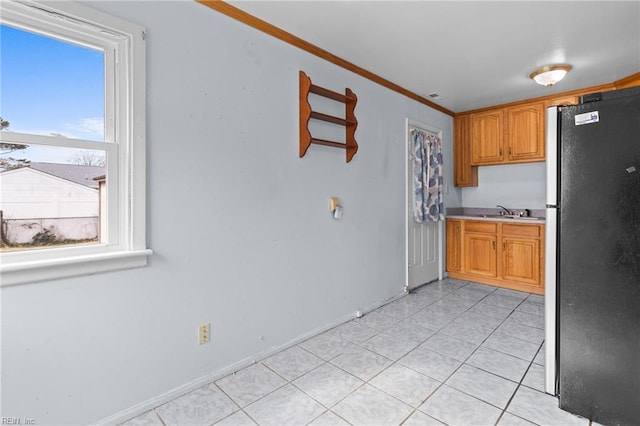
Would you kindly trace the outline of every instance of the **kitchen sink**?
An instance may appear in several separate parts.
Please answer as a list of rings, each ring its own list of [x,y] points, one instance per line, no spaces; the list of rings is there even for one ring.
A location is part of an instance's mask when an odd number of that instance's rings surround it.
[[[508,219],[529,220],[534,220],[532,221],[540,220],[544,220],[544,218],[542,217],[532,217],[515,215],[511,215],[489,214],[485,214],[483,215],[479,215],[479,217],[489,218],[504,219]]]

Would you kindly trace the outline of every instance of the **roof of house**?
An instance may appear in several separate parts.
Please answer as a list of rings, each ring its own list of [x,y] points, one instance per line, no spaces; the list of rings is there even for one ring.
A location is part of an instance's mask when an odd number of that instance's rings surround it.
[[[105,174],[105,168],[102,166],[90,166],[70,164],[45,163],[39,162],[31,162],[29,167],[33,169],[67,180],[92,188],[98,188],[98,182],[94,180],[94,178]]]

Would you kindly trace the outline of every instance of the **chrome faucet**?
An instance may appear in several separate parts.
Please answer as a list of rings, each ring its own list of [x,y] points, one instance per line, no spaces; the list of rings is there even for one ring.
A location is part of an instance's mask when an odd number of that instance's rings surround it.
[[[505,213],[501,212],[500,213],[504,215],[504,214],[508,215],[512,215],[513,213],[503,206],[501,205],[499,205],[495,206],[503,210],[504,210]]]

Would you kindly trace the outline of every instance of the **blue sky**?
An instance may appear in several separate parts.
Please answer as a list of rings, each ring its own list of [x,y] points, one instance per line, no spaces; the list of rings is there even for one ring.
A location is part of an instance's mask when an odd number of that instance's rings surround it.
[[[104,137],[103,123],[104,111],[104,56],[102,52],[17,29],[3,24],[0,28],[0,116],[11,123],[8,131],[49,135],[56,133],[69,137],[101,141]],[[16,157],[29,157],[34,161],[47,161],[41,157],[46,150],[29,148],[29,152],[21,151],[12,154]]]

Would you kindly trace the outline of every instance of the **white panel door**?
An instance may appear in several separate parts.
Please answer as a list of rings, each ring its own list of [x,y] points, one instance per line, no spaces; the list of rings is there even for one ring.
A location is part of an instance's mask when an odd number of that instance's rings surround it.
[[[413,161],[414,157],[413,148],[413,143],[411,139],[410,128],[417,127],[408,125],[407,138],[408,157],[407,172],[407,219],[408,265],[407,282],[408,290],[438,279],[441,272],[439,267],[440,263],[439,236],[441,222],[427,222],[419,223],[415,222],[413,214],[414,193],[413,174]],[[438,134],[421,126],[418,127],[422,130]]]
[[[438,265],[438,226],[436,222],[415,223],[410,216],[409,235],[409,248],[408,281],[409,289],[417,287],[425,283],[438,279],[439,272]]]

